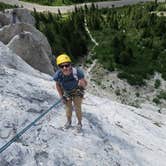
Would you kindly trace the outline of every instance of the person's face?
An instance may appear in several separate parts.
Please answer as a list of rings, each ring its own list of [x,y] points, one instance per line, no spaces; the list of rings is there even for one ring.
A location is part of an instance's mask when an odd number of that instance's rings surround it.
[[[70,75],[71,73],[71,64],[69,63],[63,63],[59,65],[59,67],[65,76],[66,75]]]

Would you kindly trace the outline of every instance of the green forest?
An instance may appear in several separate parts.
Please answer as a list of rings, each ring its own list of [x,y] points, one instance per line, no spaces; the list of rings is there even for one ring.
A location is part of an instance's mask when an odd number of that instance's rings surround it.
[[[90,2],[105,1],[111,1],[109,0],[20,0],[23,1],[29,2],[36,3],[43,5],[55,6],[60,5],[68,5],[82,3]]]
[[[65,52],[72,56],[73,60],[77,60],[81,57],[86,57],[86,56],[93,45],[88,36],[84,24],[84,18],[86,18],[88,26],[93,36],[99,44],[94,50],[95,54],[86,63],[91,63],[96,58],[108,71],[119,70],[119,77],[126,79],[132,85],[144,85],[145,83],[144,79],[148,79],[156,71],[162,73],[162,77],[166,80],[166,19],[163,12],[166,10],[166,3],[152,3],[141,4],[132,6],[128,6],[120,8],[103,9],[99,9],[93,5],[88,9],[85,5],[85,9],[75,9],[75,12],[63,16],[59,11],[59,14],[43,13],[38,13],[34,10],[34,15],[36,19],[36,27],[46,35],[51,45],[53,53],[56,57],[60,52]]]

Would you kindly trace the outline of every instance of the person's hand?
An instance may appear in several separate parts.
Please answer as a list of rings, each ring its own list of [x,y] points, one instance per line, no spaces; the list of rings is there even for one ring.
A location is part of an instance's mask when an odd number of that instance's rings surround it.
[[[62,100],[63,104],[66,104],[67,100],[65,96],[62,96]]]
[[[70,98],[65,96],[62,96],[62,101],[65,105],[69,99],[70,101]]]
[[[85,80],[83,79],[82,79],[78,81],[78,87],[82,87],[84,90],[87,84]]]

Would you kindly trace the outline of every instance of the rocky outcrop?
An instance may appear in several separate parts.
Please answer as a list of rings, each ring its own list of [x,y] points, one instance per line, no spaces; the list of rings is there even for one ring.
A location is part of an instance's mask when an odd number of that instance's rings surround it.
[[[21,58],[14,53],[5,45],[1,42],[0,43],[0,66],[5,66],[12,69],[17,70],[21,72],[23,72],[27,74],[46,79],[51,79],[48,77],[49,76],[42,73],[37,70],[34,69],[29,65]],[[1,69],[0,76],[3,72]]]
[[[10,18],[5,15],[7,14],[0,12],[0,27],[2,27],[6,25],[10,24]]]
[[[54,71],[53,67],[49,58],[52,53],[51,48],[46,37],[39,31],[33,26],[35,24],[35,20],[34,18],[28,10],[23,8],[17,8],[13,9],[8,9],[0,13],[0,39],[4,44],[8,44],[9,48],[18,55],[29,64],[36,69],[37,69],[42,72],[52,75]]]
[[[45,49],[48,55],[51,54],[51,48],[46,37],[38,30],[36,28],[29,24],[23,23],[16,23],[16,24],[5,26],[4,27],[0,29],[0,42],[1,40],[4,44],[8,44],[13,37],[19,34],[24,31],[31,32],[36,41],[40,42],[40,43],[44,50]]]
[[[52,75],[54,72],[53,67],[50,62],[49,57],[52,53],[51,52],[51,48],[46,37],[39,31],[36,28],[29,24],[23,23],[15,23],[17,24],[12,24],[4,27],[0,29],[0,39],[4,44],[8,44],[9,47],[18,55],[22,58],[29,64],[40,71]],[[30,32],[28,33],[23,33],[25,32]]]
[[[15,19],[15,22],[18,23],[22,22],[25,23],[33,25],[35,25],[35,20],[34,18],[28,10],[24,8],[17,8],[13,9],[6,9],[5,11],[1,12],[0,13],[0,25],[1,27],[7,25],[11,24],[13,23],[13,19]]]
[[[52,75],[54,72],[53,68],[45,50],[38,41],[34,38],[32,33],[30,32],[23,32],[18,35],[17,35],[11,40],[7,46],[15,53],[18,55],[29,64],[34,68],[37,69],[42,72],[45,73]]]
[[[18,8],[14,9],[14,11],[16,14],[17,19],[21,22],[26,23],[33,25],[35,25],[35,19],[31,14],[31,13],[28,9],[22,8]]]

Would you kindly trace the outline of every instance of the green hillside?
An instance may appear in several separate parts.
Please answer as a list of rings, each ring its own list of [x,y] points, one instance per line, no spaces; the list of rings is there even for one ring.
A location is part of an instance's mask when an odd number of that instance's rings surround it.
[[[89,9],[76,9],[76,11],[68,15],[54,14],[49,13],[45,14],[35,12],[34,15],[37,20],[36,25],[38,29],[45,33],[52,47],[54,54],[57,55],[60,51],[64,51],[71,55],[76,59],[87,55],[92,46],[92,45],[84,27],[84,17],[86,17],[89,28],[93,36],[99,44],[94,51],[95,53],[88,62],[91,62],[93,59],[97,58],[99,62],[103,65],[103,67],[111,71],[114,70],[119,70],[119,77],[127,79],[128,82],[133,85],[141,85],[145,84],[144,79],[146,79],[156,71],[161,72],[164,79],[166,79],[166,19],[163,12],[158,16],[157,14],[159,10],[166,10],[166,4],[146,3],[147,4],[142,4],[120,8],[106,9],[99,10],[94,5]]]
[[[100,42],[99,46],[95,50],[96,54],[95,57],[102,63],[104,67],[110,70],[114,70],[116,68],[122,72],[118,73],[120,78],[126,78],[130,84],[136,85],[134,84],[140,85],[144,84],[144,79],[147,78],[156,71],[161,72],[164,79],[166,79],[166,23],[166,19],[163,15],[157,16],[156,12],[160,9],[164,7],[165,9],[165,4],[160,4],[158,5],[154,3],[149,3],[145,5],[138,5],[125,7],[118,9],[108,10],[104,10],[100,11],[101,20],[100,25],[100,29],[94,30],[94,36],[96,40]]]

